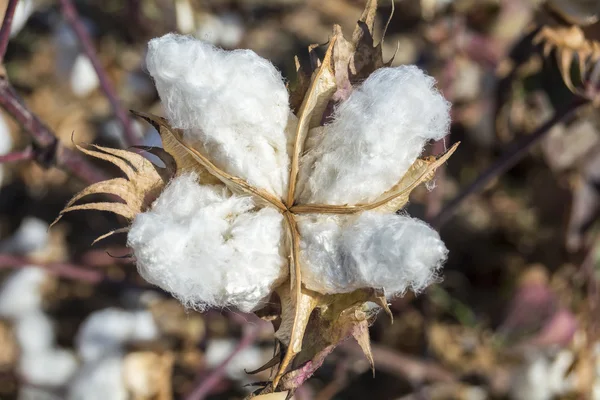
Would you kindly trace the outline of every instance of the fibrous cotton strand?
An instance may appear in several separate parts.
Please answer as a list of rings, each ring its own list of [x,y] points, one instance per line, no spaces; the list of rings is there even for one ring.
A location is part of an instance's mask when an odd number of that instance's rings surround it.
[[[403,294],[408,288],[418,293],[431,283],[446,258],[447,250],[440,238],[439,234],[422,221],[399,215],[389,215],[372,212],[366,212],[358,216],[313,216],[302,219],[299,225],[301,236],[301,261],[303,281],[307,288],[323,293],[345,293],[364,288],[382,288],[388,298]]]
[[[354,90],[349,98],[338,106],[332,123],[325,126],[319,141],[301,160],[300,191],[299,199],[302,203],[353,204],[373,201],[399,181],[421,153],[427,141],[442,139],[448,132],[450,120],[449,113],[450,105],[434,87],[435,80],[415,66],[399,66],[401,67],[379,69]]]
[[[280,245],[283,235],[283,217],[279,212],[271,208],[256,209],[253,200],[249,197],[233,195],[223,186],[199,185],[195,174],[189,174],[174,178],[149,211],[136,216],[128,236],[128,245],[133,249],[140,274],[148,281],[170,292],[186,305],[201,309],[209,307],[235,307],[243,311],[250,311],[261,305],[274,288],[287,274],[286,259],[281,253]]]
[[[287,186],[289,158],[286,149],[287,139],[284,133],[289,113],[288,94],[280,73],[271,63],[249,50],[224,51],[191,37],[172,34],[168,34],[150,41],[146,61],[148,70],[154,79],[169,121],[173,127],[183,129],[185,140],[205,154],[210,154],[210,158],[215,164],[229,173],[245,179],[251,184],[281,196]]]

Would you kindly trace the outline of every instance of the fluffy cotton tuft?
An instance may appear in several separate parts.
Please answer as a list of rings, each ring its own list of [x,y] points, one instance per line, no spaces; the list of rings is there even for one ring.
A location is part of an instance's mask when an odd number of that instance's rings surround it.
[[[27,383],[41,386],[52,387],[57,387],[65,385],[74,374],[78,366],[78,362],[75,356],[71,351],[63,349],[48,349],[31,353],[27,353],[21,356],[19,363],[19,375],[24,378]]]
[[[153,317],[149,311],[129,311],[113,308],[109,308],[92,313],[83,323],[79,330],[75,341],[80,357],[87,362],[97,360],[109,353],[119,352],[127,342],[154,340],[158,337],[158,330]]]
[[[48,273],[44,270],[40,268],[31,266],[33,267],[25,267],[12,273],[4,282],[0,290],[0,317],[15,319],[41,308],[42,300],[41,288],[43,284],[48,277]]]
[[[398,215],[389,215],[372,212],[366,212],[356,217],[308,217],[299,223],[301,239],[302,278],[307,288],[323,293],[344,293],[363,288],[382,288],[388,298],[403,294],[408,288],[418,293],[430,284],[446,259],[447,251],[437,232],[420,220]]]
[[[427,141],[441,139],[447,134],[450,122],[449,111],[450,105],[435,88],[435,80],[415,66],[402,66],[394,68],[382,68],[372,74],[336,109],[333,122],[325,127],[319,143],[302,158],[299,186],[301,203],[351,204],[372,201],[389,189],[403,176],[422,151]]]
[[[266,207],[255,212],[252,198],[230,195],[224,187],[197,184],[196,175],[188,174],[174,179],[155,202],[151,210],[136,216],[128,236],[128,244],[134,251],[140,273],[145,279],[171,293],[187,306],[199,308],[232,306],[248,312],[260,305],[271,292],[274,286],[287,276],[286,259],[280,253],[280,244],[283,233],[283,217],[278,211]]]
[[[257,346],[249,346],[238,352],[235,355],[227,364],[225,368],[225,372],[229,378],[236,380],[242,380],[250,378],[246,371],[258,368],[266,363],[271,357],[268,352],[264,352]],[[211,339],[207,344],[205,355],[205,361],[208,368],[215,368],[230,356],[235,350],[238,343],[234,340],[222,339]]]
[[[32,354],[49,349],[54,345],[54,328],[49,317],[40,311],[33,311],[19,317],[16,321],[14,328],[16,338],[22,353],[28,354]]]
[[[67,398],[69,400],[104,400],[108,399],[115,400],[127,400],[128,396],[123,377],[123,359],[121,355],[112,355],[93,362],[87,363],[83,367],[75,377],[69,388]]]
[[[49,236],[48,231],[49,227],[48,223],[40,219],[33,217],[25,217],[18,228],[13,235],[0,242],[0,252],[5,252],[15,254],[27,254],[42,249],[47,245]]]
[[[192,37],[173,34],[169,34],[149,41],[146,63],[148,70],[154,79],[169,121],[174,127],[183,129],[185,140],[202,152],[209,154],[213,162],[231,174],[244,178],[251,184],[282,196],[287,185],[289,159],[286,148],[287,141],[285,131],[289,111],[288,94],[280,74],[271,63],[249,50],[224,51]]]

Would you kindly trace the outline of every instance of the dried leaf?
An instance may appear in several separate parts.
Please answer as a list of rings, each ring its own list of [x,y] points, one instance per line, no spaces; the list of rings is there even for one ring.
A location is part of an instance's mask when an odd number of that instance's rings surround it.
[[[199,178],[199,182],[210,184],[220,183],[218,179],[212,175],[190,154],[176,137],[175,129],[171,128],[168,122],[165,118],[148,113],[141,112],[130,110],[131,113],[143,119],[154,127],[160,135],[164,150],[173,158],[176,167],[174,173],[180,174],[188,172],[195,172]],[[168,161],[156,153],[155,154],[165,162],[165,165],[169,165]],[[181,133],[179,132],[176,134],[181,138]]]
[[[292,156],[288,193],[286,203],[289,207],[293,204],[299,166],[300,157],[303,152],[304,143],[308,134],[309,129],[320,124],[323,112],[335,90],[335,79],[332,67],[332,54],[337,38],[334,36],[331,40],[326,54],[320,67],[313,75],[312,81],[298,113],[298,123],[295,134],[294,149]]]
[[[114,164],[124,172],[127,178],[116,178],[106,181],[99,182],[89,186],[77,194],[70,200],[51,226],[57,223],[65,213],[78,210],[93,210],[113,212],[124,217],[129,220],[133,219],[136,215],[146,209],[161,190],[167,183],[158,171],[158,167],[142,156],[131,151],[108,148],[92,145],[93,150],[76,145],[78,149],[88,155]],[[111,194],[119,197],[126,203],[110,202],[92,203],[80,205],[73,205],[84,197],[93,194]],[[96,239],[100,240],[117,232],[113,232]]]

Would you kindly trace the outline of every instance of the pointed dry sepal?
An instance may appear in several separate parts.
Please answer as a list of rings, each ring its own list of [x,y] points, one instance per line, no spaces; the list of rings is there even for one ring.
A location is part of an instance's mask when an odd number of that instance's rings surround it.
[[[65,213],[78,210],[90,210],[107,211],[120,215],[129,220],[134,218],[139,213],[145,210],[166,184],[158,168],[147,159],[136,153],[126,150],[114,149],[93,145],[90,150],[76,144],[77,149],[88,155],[108,162],[118,167],[125,174],[127,178],[116,178],[96,183],[86,188],[74,196],[66,205],[52,225],[58,222]],[[74,204],[84,197],[95,194],[107,194],[119,197],[124,202],[102,202],[82,204]],[[116,230],[97,239],[100,240],[120,231]]]
[[[300,205],[292,207],[291,211],[296,214],[311,214],[315,213],[332,214],[350,214],[364,211],[373,210],[384,212],[395,212],[405,206],[409,199],[411,192],[419,185],[432,179],[438,167],[447,161],[459,146],[460,142],[457,142],[447,151],[443,154],[438,156],[433,156],[423,159],[417,159],[406,173],[394,187],[385,193],[378,199],[371,203],[366,204],[348,205],[308,204]]]

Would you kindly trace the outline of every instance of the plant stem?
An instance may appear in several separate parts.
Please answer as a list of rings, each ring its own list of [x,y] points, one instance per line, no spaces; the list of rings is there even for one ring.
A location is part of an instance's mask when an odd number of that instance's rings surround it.
[[[10,38],[12,23],[18,0],[9,0],[7,6],[4,16],[2,27],[0,29],[0,64],[2,64],[3,60],[8,44]]]
[[[12,152],[5,155],[0,156],[0,164],[8,163],[26,160],[30,160],[34,158],[34,153],[31,147],[27,147],[27,148],[21,151]]]
[[[47,270],[51,273],[58,276],[75,280],[83,281],[91,283],[100,283],[103,279],[103,275],[101,272],[83,268],[76,265],[65,263],[41,263],[23,257],[4,254],[0,254],[0,268],[18,268],[32,266],[37,266]]]
[[[480,174],[478,178],[468,186],[461,190],[459,194],[445,206],[439,214],[431,220],[431,224],[438,229],[445,224],[456,211],[465,199],[471,195],[481,190],[490,182],[497,177],[504,173],[515,165],[526,156],[532,146],[539,142],[555,125],[563,121],[572,115],[582,106],[589,103],[589,101],[578,97],[567,107],[555,113],[551,119],[540,126],[536,131],[513,144],[509,150],[487,170]]]
[[[63,15],[70,25],[80,42],[83,51],[92,63],[98,77],[101,87],[109,101],[117,118],[120,122],[122,126],[125,139],[127,146],[130,146],[139,144],[140,138],[133,129],[133,125],[127,114],[126,110],[121,106],[114,89],[108,78],[107,74],[98,57],[91,39],[76,10],[71,0],[60,0]]]

